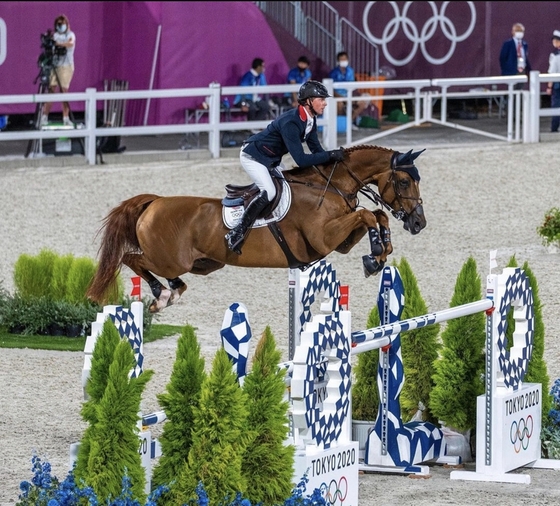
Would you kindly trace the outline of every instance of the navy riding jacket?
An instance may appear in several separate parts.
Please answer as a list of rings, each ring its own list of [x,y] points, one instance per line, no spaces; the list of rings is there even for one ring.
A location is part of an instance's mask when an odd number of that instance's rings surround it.
[[[306,137],[305,132],[308,115],[301,105],[284,113],[270,123],[265,130],[253,135],[246,140],[247,144],[243,151],[265,166],[270,169],[279,165],[284,155],[290,153],[296,164],[301,167],[306,167],[318,164],[326,164],[330,158],[329,153],[323,149],[319,141],[317,132],[316,117],[313,121],[313,128]],[[311,153],[305,153],[302,143],[306,143]]]

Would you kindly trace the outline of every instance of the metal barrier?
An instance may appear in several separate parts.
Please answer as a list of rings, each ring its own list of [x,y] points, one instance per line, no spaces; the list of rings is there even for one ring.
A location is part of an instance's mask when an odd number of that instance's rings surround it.
[[[542,110],[540,102],[540,88],[542,82],[560,82],[560,74],[544,74],[534,71],[531,75],[529,91],[516,90],[514,85],[527,82],[527,76],[506,76],[482,78],[470,78],[394,81],[367,81],[367,89],[398,90],[399,94],[378,93],[372,100],[413,100],[414,117],[411,121],[354,141],[352,137],[352,102],[364,100],[364,96],[352,95],[359,89],[364,89],[365,81],[336,83],[336,88],[347,89],[348,97],[330,99],[322,117],[317,120],[321,128],[323,144],[326,149],[335,149],[338,143],[337,118],[337,102],[347,101],[345,146],[368,143],[375,140],[424,123],[434,123],[507,142],[539,142],[539,118],[560,115],[560,108]],[[221,121],[220,113],[222,97],[247,93],[247,87],[235,86],[222,87],[215,82],[207,87],[157,90],[111,91],[99,91],[91,87],[82,93],[48,94],[35,94],[0,96],[0,104],[32,104],[67,101],[84,103],[85,121],[82,129],[64,130],[63,136],[67,138],[83,138],[85,142],[85,156],[89,164],[96,164],[96,137],[201,133],[208,132],[208,150],[213,158],[220,158],[220,138],[222,132],[258,129],[264,129],[270,120],[250,121]],[[200,97],[208,103],[208,123],[174,124],[101,128],[96,126],[96,117],[99,101],[116,100],[179,98]],[[448,100],[459,98],[505,99],[507,107],[507,135],[502,136],[447,121]],[[54,130],[0,132],[0,141],[40,139],[55,139],[61,137],[61,132]],[[299,85],[284,84],[252,87],[251,92],[263,95],[282,95],[299,90]],[[332,96],[335,83],[329,78],[322,80]],[[434,116],[434,106],[437,101],[441,101],[440,119]],[[461,87],[461,91],[449,91]]]

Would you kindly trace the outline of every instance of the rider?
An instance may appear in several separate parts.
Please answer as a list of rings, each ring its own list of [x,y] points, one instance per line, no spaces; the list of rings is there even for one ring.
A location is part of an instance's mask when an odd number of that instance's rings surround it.
[[[318,140],[316,117],[322,114],[326,106],[326,99],[330,96],[325,86],[318,81],[310,80],[303,84],[298,91],[298,107],[284,113],[270,123],[265,130],[251,136],[244,143],[240,152],[241,165],[260,190],[259,194],[247,207],[238,225],[225,236],[228,248],[236,253],[241,255],[241,247],[249,230],[259,215],[275,196],[276,192],[269,170],[281,165],[282,157],[288,152],[299,167],[305,167],[330,162],[339,162],[343,160],[344,152],[342,148],[330,151],[325,151]],[[311,153],[304,152],[303,142],[306,143]]]

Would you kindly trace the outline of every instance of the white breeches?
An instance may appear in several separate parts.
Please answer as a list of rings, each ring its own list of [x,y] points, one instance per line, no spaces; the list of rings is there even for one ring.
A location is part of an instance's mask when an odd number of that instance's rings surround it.
[[[276,190],[269,172],[268,168],[244,152],[243,147],[240,151],[240,161],[243,168],[249,176],[255,183],[261,191],[265,190],[267,192],[268,200],[270,201],[276,196]]]

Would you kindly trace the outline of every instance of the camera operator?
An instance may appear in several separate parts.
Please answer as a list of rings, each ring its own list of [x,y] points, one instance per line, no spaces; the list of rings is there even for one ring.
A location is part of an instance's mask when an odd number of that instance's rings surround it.
[[[70,29],[70,24],[67,16],[61,14],[55,19],[54,24],[55,32],[52,36],[55,46],[55,53],[53,59],[53,68],[50,75],[49,90],[50,93],[55,93],[58,86],[61,92],[68,92],[70,83],[72,79],[74,71],[74,53],[76,40],[76,36]],[[67,101],[62,103],[63,120],[63,124],[69,126],[73,125],[69,118],[70,109]],[[45,102],[41,119],[41,125],[48,123],[48,116],[53,102]]]

